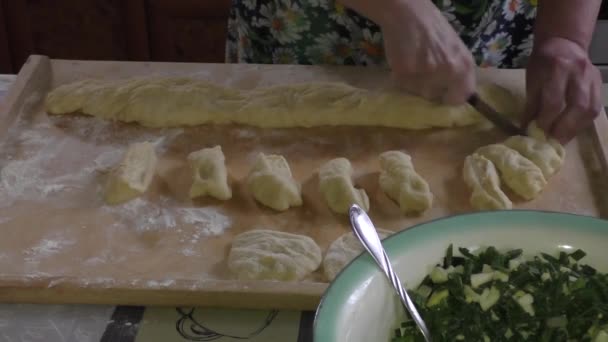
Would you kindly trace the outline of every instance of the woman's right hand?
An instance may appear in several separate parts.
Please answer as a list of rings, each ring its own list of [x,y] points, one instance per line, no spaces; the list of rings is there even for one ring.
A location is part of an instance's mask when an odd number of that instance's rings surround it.
[[[386,2],[390,4],[376,17],[376,22],[381,27],[383,36],[387,61],[398,84],[409,92],[437,102],[456,105],[464,103],[474,92],[476,87],[475,64],[472,54],[440,11],[430,0],[397,0]]]

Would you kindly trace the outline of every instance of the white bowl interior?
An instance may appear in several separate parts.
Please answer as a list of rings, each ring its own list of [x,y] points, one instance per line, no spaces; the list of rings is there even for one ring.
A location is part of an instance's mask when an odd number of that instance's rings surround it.
[[[394,268],[407,288],[415,288],[435,264],[441,262],[447,248],[451,242],[457,255],[457,246],[472,249],[494,246],[500,250],[516,248],[522,248],[528,256],[541,252],[556,253],[561,250],[572,251],[580,248],[588,254],[581,262],[590,265],[603,272],[608,272],[608,222],[573,215],[531,212],[521,212],[515,221],[503,214],[462,216],[433,222],[396,235],[383,242]],[[362,255],[338,276],[320,307],[315,324],[315,341],[347,342],[389,341],[404,317],[401,305],[386,279],[368,255]],[[577,227],[578,222],[587,223],[589,219],[595,223],[594,227],[583,226]],[[325,320],[334,320],[329,328]],[[598,229],[598,225],[605,225],[605,230]]]

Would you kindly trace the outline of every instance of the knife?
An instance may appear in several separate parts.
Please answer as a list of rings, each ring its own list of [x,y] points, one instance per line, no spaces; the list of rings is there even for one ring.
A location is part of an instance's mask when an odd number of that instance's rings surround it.
[[[523,129],[515,125],[508,119],[503,115],[502,115],[495,110],[488,104],[479,97],[478,94],[474,94],[466,101],[473,107],[496,126],[504,132],[509,135],[521,135],[526,136],[527,132]]]

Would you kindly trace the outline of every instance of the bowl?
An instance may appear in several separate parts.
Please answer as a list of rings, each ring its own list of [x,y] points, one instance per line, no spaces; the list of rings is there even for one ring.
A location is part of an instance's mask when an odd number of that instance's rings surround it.
[[[580,263],[591,265],[602,272],[608,272],[608,221],[590,217],[563,213],[514,210],[508,211],[484,212],[454,216],[421,224],[393,235],[383,240],[383,244],[393,263],[393,267],[407,289],[415,288],[437,263],[441,262],[447,248],[452,242],[455,252],[459,246],[473,250],[493,246],[499,249],[523,248],[525,255],[530,256],[541,252],[552,253],[581,249],[588,254]],[[388,281],[375,264],[370,255],[363,253],[344,268],[327,289],[316,312],[313,335],[315,342],[390,342],[395,330],[405,317],[402,307]]]

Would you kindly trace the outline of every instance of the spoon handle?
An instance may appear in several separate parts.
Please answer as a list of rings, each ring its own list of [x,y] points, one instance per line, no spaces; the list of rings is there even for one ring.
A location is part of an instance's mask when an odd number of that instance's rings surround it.
[[[365,248],[382,270],[391,283],[394,288],[397,292],[404,307],[414,320],[427,342],[431,342],[430,334],[427,327],[407,292],[403,287],[398,277],[392,267],[389,259],[382,245],[381,241],[371,220],[364,210],[355,204],[351,206],[349,213],[351,224],[354,232]]]

